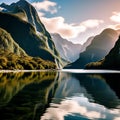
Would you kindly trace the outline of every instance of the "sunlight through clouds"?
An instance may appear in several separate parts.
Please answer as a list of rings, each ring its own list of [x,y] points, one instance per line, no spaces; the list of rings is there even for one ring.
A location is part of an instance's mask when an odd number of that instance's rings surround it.
[[[51,33],[56,33],[60,34],[63,38],[68,39],[70,39],[78,37],[79,34],[84,32],[89,28],[91,29],[97,27],[101,24],[105,22],[103,20],[93,19],[89,19],[78,24],[74,23],[68,24],[65,20],[65,18],[61,16],[53,17],[49,18],[45,17],[45,12],[47,12],[51,14],[54,14],[58,12],[58,9],[62,8],[61,7],[57,5],[57,3],[47,0],[45,0],[41,2],[33,2],[32,4],[36,9],[38,12],[38,14],[41,20],[45,26],[47,30]]]
[[[113,120],[120,120],[120,117],[117,117]]]
[[[90,20],[87,20],[81,23],[82,25],[88,27],[86,28],[91,28],[99,26],[99,24],[104,23],[104,21],[102,20],[92,19],[88,19]]]
[[[113,14],[110,18],[112,21],[120,23],[120,12],[113,12],[114,16]]]
[[[1,11],[5,8],[0,7],[0,11]]]
[[[120,24],[117,24],[113,25],[108,25],[108,29],[109,28],[116,30],[118,30],[120,29]],[[120,31],[118,31],[118,32],[119,32]]]
[[[79,24],[70,24],[66,23],[64,18],[60,16],[61,17],[57,17],[49,18],[41,17],[41,20],[44,24],[47,30],[51,33],[56,33],[60,34],[63,38],[68,39],[77,37],[80,33],[85,32],[88,28],[92,28],[97,27],[105,21],[94,19],[92,19],[84,21]]]

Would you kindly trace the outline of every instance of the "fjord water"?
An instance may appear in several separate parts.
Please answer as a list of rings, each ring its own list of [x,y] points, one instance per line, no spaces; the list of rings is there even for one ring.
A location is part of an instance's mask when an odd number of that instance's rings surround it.
[[[51,70],[52,71],[32,71],[34,72],[29,71],[3,72],[3,70],[0,74],[0,119],[3,120],[120,120],[120,75],[119,71],[98,71],[70,70],[55,71]]]

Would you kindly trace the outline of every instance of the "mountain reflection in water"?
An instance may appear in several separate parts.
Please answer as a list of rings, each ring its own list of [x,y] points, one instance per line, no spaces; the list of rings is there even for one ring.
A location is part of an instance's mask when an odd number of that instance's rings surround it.
[[[0,73],[0,115],[3,120],[87,120],[91,119],[102,120],[120,120],[120,92],[119,94],[120,89],[119,84],[120,86],[120,80],[119,82],[120,75],[119,73],[115,74],[95,73],[97,74],[91,73],[86,74],[82,73],[76,73],[60,71],[59,72],[51,71],[44,72],[44,71],[40,72],[28,72],[4,73]]]

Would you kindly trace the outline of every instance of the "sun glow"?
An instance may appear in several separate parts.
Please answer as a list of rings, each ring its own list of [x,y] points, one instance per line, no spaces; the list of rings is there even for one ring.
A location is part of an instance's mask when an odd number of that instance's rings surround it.
[[[112,20],[112,21],[120,23],[120,12],[113,12],[114,15],[109,18]]]

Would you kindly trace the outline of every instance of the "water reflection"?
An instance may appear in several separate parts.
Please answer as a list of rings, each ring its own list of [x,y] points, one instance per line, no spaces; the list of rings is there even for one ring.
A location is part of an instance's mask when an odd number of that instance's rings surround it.
[[[120,85],[119,77],[120,79],[120,74],[97,74],[90,73],[88,74],[81,74],[76,73],[72,74],[72,72],[69,73],[62,71],[57,72],[53,71],[46,72],[29,72],[7,73],[0,73],[0,115],[3,120],[59,120],[88,120],[92,119],[99,120],[120,120],[120,95],[119,93],[120,89],[119,85]]]
[[[48,97],[52,96],[51,97],[54,95],[48,92],[51,92],[53,87],[55,86],[55,82],[57,75],[55,72],[31,72],[23,73],[25,72],[20,72],[18,73],[0,73],[0,115],[2,119],[3,120],[39,120],[45,109],[48,105],[50,98]]]
[[[120,101],[119,97],[116,92],[118,92],[113,89],[113,82],[114,84],[114,88],[117,88],[118,89],[120,74],[70,74],[66,73],[68,77],[64,78],[58,86],[56,90],[56,92],[53,98],[49,108],[47,108],[46,112],[41,118],[41,120],[86,120],[90,119],[105,120],[119,120],[120,118]],[[112,80],[112,84],[110,84],[111,82]],[[109,78],[110,76],[110,80]]]
[[[86,89],[88,93],[89,94],[91,95],[93,99],[91,99],[95,102],[105,106],[106,107],[110,108],[114,108],[118,105],[119,101],[119,99],[117,95],[116,94],[117,91],[115,89],[115,91],[111,88],[110,84],[109,84],[112,80],[116,88],[120,82],[119,81],[120,74],[93,74],[83,75],[77,74],[75,75],[78,80],[80,81],[80,85],[86,88]],[[86,97],[90,99],[89,96],[86,96]],[[117,77],[119,78],[115,79],[117,75]],[[108,83],[106,82],[107,80],[108,82]],[[105,77],[108,76],[110,77]]]

